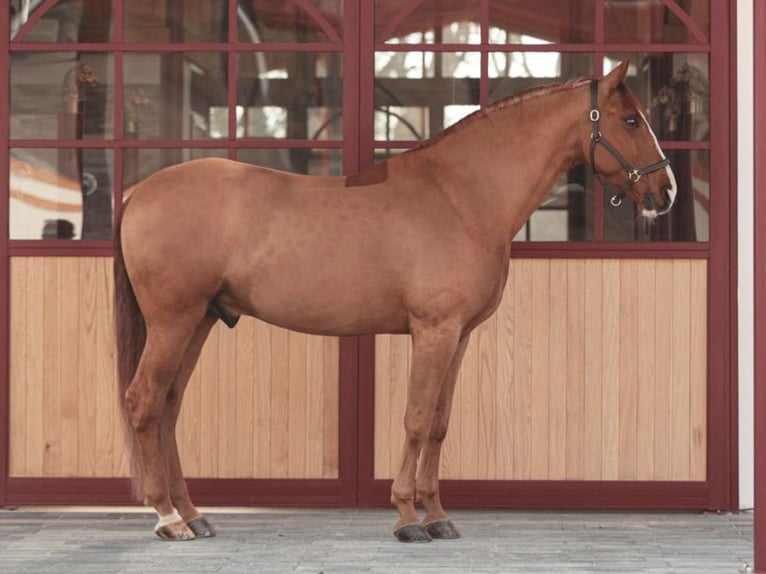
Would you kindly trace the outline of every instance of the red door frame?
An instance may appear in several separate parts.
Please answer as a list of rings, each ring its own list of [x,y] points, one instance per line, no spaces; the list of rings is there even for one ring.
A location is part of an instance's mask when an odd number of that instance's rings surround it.
[[[443,500],[452,507],[680,509],[735,509],[738,503],[737,430],[737,403],[736,338],[736,194],[724,190],[736,190],[736,94],[726,88],[736,85],[736,3],[713,0],[711,4],[711,34],[709,46],[615,45],[600,44],[588,52],[709,51],[711,86],[722,86],[711,100],[711,133],[717,134],[710,144],[711,155],[720,159],[712,173],[711,188],[719,191],[711,198],[710,242],[668,244],[600,242],[567,243],[563,242],[521,243],[514,246],[512,258],[700,258],[708,260],[708,332],[707,480],[699,482],[619,481],[508,481],[442,480]],[[375,346],[373,337],[365,337],[360,341],[359,498],[361,506],[388,506],[391,480],[374,479],[374,448],[374,392]],[[439,45],[378,45],[374,37],[374,6],[364,4],[361,13],[361,53],[368,61],[361,64],[361,86],[374,86],[373,56],[375,49],[439,51]],[[373,127],[373,94],[363,90],[361,96],[360,138],[362,165],[371,165],[375,146]],[[597,17],[597,38],[604,38],[604,21]],[[482,25],[487,26],[487,0],[482,0]],[[471,51],[490,47],[485,36],[480,44],[470,46]],[[483,85],[481,103],[486,106],[486,89]],[[543,49],[557,51],[557,45],[552,43]],[[604,0],[597,0],[597,9],[603,9]],[[445,51],[454,51],[460,47],[446,46]],[[665,148],[675,147],[672,142],[665,142]]]
[[[766,201],[766,60],[763,56],[766,52],[766,1],[754,0],[753,36],[754,40],[754,158],[754,356],[754,460],[755,464],[754,495],[754,564],[756,573],[766,573],[766,352],[766,296]]]
[[[720,191],[713,198],[710,244],[553,243],[545,244],[522,244],[515,247],[514,257],[684,257],[709,259],[709,272],[708,434],[708,481],[684,483],[638,482],[444,481],[443,493],[450,506],[480,506],[584,508],[735,508],[737,503],[736,424],[736,361],[731,360],[736,347],[736,218],[735,194],[722,193],[727,189],[736,189],[734,136],[735,96],[724,87],[735,86],[736,3],[712,0],[711,85],[722,86],[720,96],[713,99],[713,132],[718,135],[710,146],[716,157],[730,159],[726,169],[717,163],[712,187]],[[374,341],[372,337],[340,339],[339,480],[190,479],[191,492],[200,503],[351,506],[388,505],[389,481],[373,479],[374,409]],[[0,418],[0,506],[33,503],[130,503],[127,479],[44,478],[8,478],[9,422],[9,257],[28,255],[112,255],[108,242],[8,241],[8,201],[0,201]],[[374,24],[373,3],[344,0],[344,107],[347,118],[360,118],[344,122],[344,167],[349,174],[371,163],[373,147]],[[0,40],[0,98],[0,149],[9,149],[9,40],[6,32]],[[117,45],[100,46],[115,53],[115,74],[120,74],[123,51],[203,50],[206,45]],[[115,82],[115,140],[121,136],[122,114],[120,82]],[[600,45],[597,51],[646,50],[646,46]],[[83,146],[82,142],[43,142],[26,142],[41,146]],[[121,30],[123,0],[116,0],[116,29]],[[0,152],[0,174],[8,174],[8,153]],[[8,11],[0,11],[0,30],[9,30]],[[177,147],[209,147],[206,143],[185,141]],[[115,168],[115,195],[119,198],[119,177]],[[268,148],[281,142],[253,143]],[[131,146],[123,141],[113,145],[119,149]],[[229,96],[233,102],[236,92],[230,85]],[[229,20],[236,20],[236,10],[230,10]]]
[[[102,147],[116,150],[117,155],[142,143],[123,138],[122,67],[124,52],[221,51],[222,44],[123,44],[124,0],[114,0],[114,38],[112,43],[95,46],[86,44],[28,44],[20,46],[9,41],[9,12],[0,9],[0,72],[0,98],[0,173],[8,182],[9,158],[8,149],[13,145],[32,147]],[[101,141],[9,140],[9,78],[10,52],[14,49],[43,51],[104,51],[114,53],[114,139]],[[0,204],[0,506],[31,504],[133,504],[128,478],[9,477],[9,401],[10,387],[9,354],[10,335],[9,280],[10,256],[112,256],[112,247],[109,241],[8,240],[8,203],[7,197]],[[352,506],[356,504],[357,399],[358,341],[356,337],[344,337],[339,339],[339,462],[338,479],[187,479],[190,492],[199,504],[306,506]],[[358,1],[345,0],[343,14],[344,39],[334,43],[259,45],[257,51],[313,51],[332,50],[343,52],[343,78],[350,78],[343,85],[344,119],[342,142],[324,142],[311,147],[306,141],[236,140],[235,114],[230,114],[229,139],[213,141],[183,140],[155,140],[143,144],[149,147],[216,148],[228,149],[230,158],[235,159],[236,149],[244,147],[305,147],[342,148],[345,173],[353,173],[359,170],[358,136],[354,119],[358,116],[357,86],[353,79],[358,77]],[[237,106],[236,56],[238,52],[252,50],[254,46],[237,42],[237,2],[229,1],[229,37],[224,47],[229,46],[229,107]],[[122,156],[114,162],[114,205],[121,206]],[[58,0],[49,0],[31,17],[17,37],[24,34]]]

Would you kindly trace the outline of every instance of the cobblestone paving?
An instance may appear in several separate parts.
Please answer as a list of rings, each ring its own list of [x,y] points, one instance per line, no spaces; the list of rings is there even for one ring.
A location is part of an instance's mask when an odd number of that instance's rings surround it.
[[[578,573],[736,574],[745,562],[752,564],[752,514],[514,512],[454,511],[451,516],[464,536],[458,540],[412,545],[397,543],[391,533],[394,511],[372,510],[290,510],[247,513],[206,512],[219,531],[216,538],[174,543],[157,540],[151,532],[155,518],[147,513],[122,512],[0,511],[0,573],[190,573],[223,572],[229,573],[386,574],[409,573]]]

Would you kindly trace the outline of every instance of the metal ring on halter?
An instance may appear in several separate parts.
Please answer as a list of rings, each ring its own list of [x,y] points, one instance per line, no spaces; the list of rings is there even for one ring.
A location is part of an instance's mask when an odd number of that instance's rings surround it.
[[[635,183],[639,181],[641,179],[642,175],[637,169],[635,169],[629,173],[629,178],[631,182]]]
[[[622,201],[622,196],[619,194],[614,194],[610,199],[610,203],[613,207],[617,207],[621,205]]]
[[[598,122],[600,118],[600,113],[598,109],[592,109],[590,112],[590,118],[592,122]]]

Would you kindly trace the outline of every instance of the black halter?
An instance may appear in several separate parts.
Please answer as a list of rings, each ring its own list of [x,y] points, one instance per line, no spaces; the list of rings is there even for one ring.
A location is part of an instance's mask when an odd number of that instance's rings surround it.
[[[666,168],[670,163],[670,159],[664,158],[658,162],[642,168],[634,168],[620,153],[601,133],[599,129],[600,114],[598,107],[598,80],[594,78],[591,82],[591,102],[590,119],[592,123],[592,131],[590,147],[590,157],[591,167],[596,176],[600,177],[595,168],[595,148],[599,144],[604,146],[626,171],[627,178],[624,184],[620,186],[619,191],[610,198],[611,205],[615,207],[619,206],[631,186],[640,180],[641,176]]]

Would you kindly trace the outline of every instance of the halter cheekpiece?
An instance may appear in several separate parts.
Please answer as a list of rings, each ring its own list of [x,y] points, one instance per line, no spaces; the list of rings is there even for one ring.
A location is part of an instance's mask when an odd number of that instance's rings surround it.
[[[642,168],[634,168],[622,155],[602,134],[599,129],[600,113],[598,107],[598,80],[594,78],[591,82],[591,108],[589,115],[592,126],[590,149],[590,157],[591,167],[596,176],[600,177],[595,168],[595,149],[598,144],[602,145],[620,164],[626,170],[627,180],[620,186],[619,191],[610,198],[610,204],[615,207],[619,206],[631,186],[640,180],[642,176],[662,169],[670,165],[670,159],[664,158],[658,162]]]

